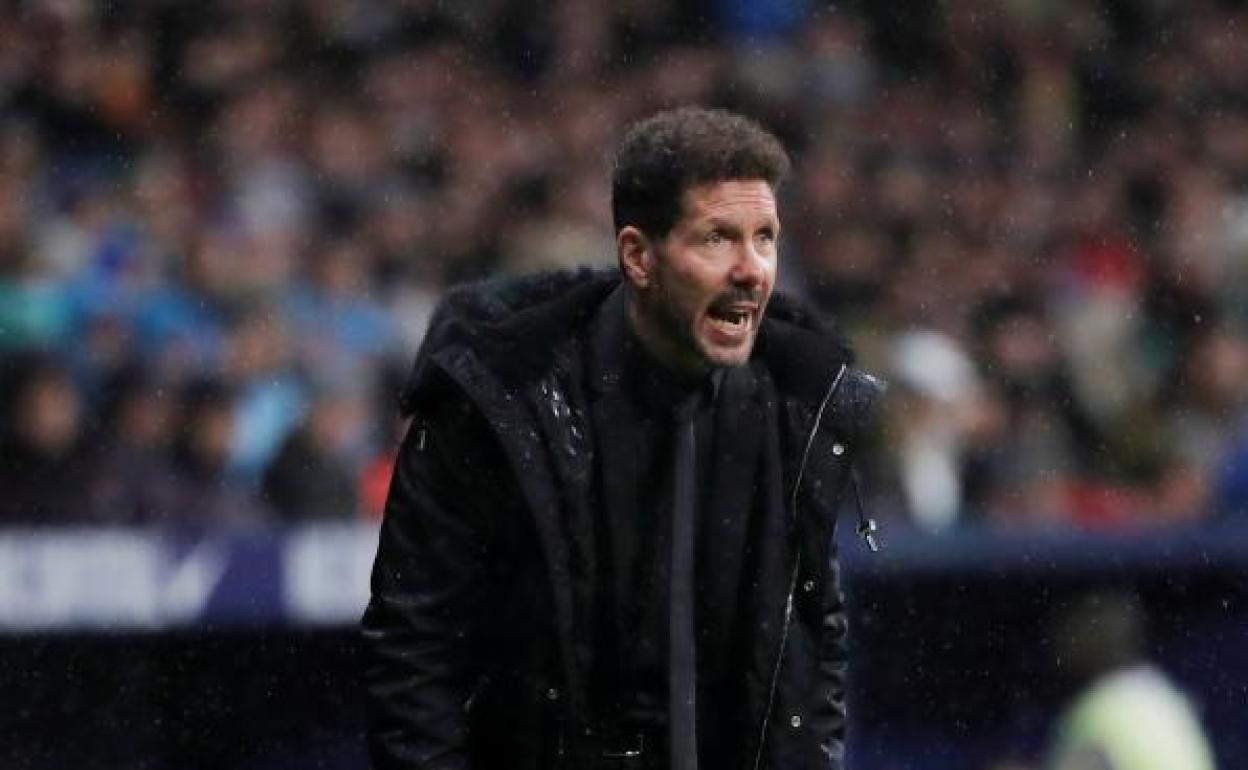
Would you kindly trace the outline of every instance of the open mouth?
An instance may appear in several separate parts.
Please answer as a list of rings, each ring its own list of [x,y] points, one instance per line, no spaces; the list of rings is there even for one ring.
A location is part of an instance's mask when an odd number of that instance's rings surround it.
[[[748,329],[753,314],[751,310],[737,307],[718,307],[714,306],[708,309],[707,316],[708,321],[718,329],[731,334],[737,334]]]

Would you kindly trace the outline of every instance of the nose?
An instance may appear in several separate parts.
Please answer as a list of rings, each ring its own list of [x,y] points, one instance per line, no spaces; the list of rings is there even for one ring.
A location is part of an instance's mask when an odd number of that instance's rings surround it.
[[[767,257],[759,252],[753,245],[746,243],[738,251],[737,258],[734,262],[729,277],[734,286],[746,288],[756,288],[765,281],[766,273]]]

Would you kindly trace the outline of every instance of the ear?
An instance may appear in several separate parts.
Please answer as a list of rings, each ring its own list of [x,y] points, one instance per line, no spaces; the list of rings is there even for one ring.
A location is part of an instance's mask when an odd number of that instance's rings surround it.
[[[617,235],[617,255],[622,275],[635,289],[646,289],[652,284],[655,257],[653,245],[649,238],[635,226],[629,225],[620,229]]]

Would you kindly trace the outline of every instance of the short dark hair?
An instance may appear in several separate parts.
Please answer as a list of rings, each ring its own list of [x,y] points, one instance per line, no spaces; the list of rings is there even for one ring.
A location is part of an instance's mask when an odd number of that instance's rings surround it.
[[[630,224],[652,237],[665,237],[682,215],[682,195],[693,186],[731,180],[764,180],[775,190],[789,173],[790,160],[779,140],[752,119],[720,109],[684,107],[659,113],[632,125],[619,144],[614,161],[612,185],[612,210],[616,231]]]

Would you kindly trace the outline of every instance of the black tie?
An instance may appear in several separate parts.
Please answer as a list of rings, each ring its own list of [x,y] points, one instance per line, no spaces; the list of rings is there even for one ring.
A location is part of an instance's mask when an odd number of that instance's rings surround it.
[[[674,434],[674,472],[672,506],[669,654],[670,745],[672,770],[697,770],[696,704],[696,654],[694,632],[693,572],[695,519],[697,506],[696,493],[697,458],[695,414],[699,399],[695,396],[677,410]]]

